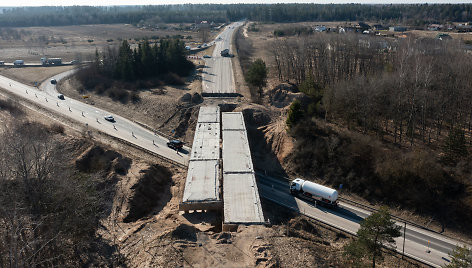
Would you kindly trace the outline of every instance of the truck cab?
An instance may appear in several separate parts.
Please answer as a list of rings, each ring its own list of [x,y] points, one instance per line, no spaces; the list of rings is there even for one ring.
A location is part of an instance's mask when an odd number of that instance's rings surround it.
[[[291,182],[290,187],[290,193],[294,194],[301,191],[302,183],[303,185],[303,180],[299,178],[297,178]]]

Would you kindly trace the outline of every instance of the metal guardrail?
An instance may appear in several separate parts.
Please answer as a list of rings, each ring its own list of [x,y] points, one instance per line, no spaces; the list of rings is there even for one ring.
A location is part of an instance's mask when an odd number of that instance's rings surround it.
[[[284,204],[284,203],[269,197],[266,197],[263,195],[260,196],[265,199],[280,205],[289,209],[293,210],[298,213],[315,221],[326,225],[330,227],[344,232],[350,234],[354,236],[357,236],[357,234],[351,231],[331,223],[328,223],[314,217],[308,214],[303,211],[301,211],[297,208]],[[431,267],[439,267],[439,266],[422,259],[414,256],[408,253],[404,253],[404,256],[418,262]],[[383,246],[384,248],[391,251],[401,254],[403,253],[396,249],[393,249],[384,245]]]

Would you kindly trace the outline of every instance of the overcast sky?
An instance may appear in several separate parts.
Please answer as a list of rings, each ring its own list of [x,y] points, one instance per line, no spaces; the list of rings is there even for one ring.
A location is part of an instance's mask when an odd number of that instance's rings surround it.
[[[472,0],[326,0],[308,1],[286,0],[205,0],[201,1],[189,0],[97,0],[30,0],[0,0],[0,6],[42,6],[49,5],[47,6],[76,5],[99,5],[103,6],[110,5],[148,5],[171,4],[180,4],[191,3],[195,4],[206,3],[216,3],[220,4],[237,3],[313,3],[318,3],[322,4],[333,3],[363,3],[365,4],[380,3],[386,4],[391,3],[472,3]]]

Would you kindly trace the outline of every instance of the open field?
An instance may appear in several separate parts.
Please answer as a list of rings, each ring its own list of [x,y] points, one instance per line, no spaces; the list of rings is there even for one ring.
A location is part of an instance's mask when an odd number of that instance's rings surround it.
[[[17,59],[22,59],[28,62],[39,62],[40,58],[44,55],[48,57],[61,57],[65,61],[69,61],[74,59],[83,60],[90,60],[94,54],[96,50],[100,51],[108,46],[118,45],[123,40],[127,40],[132,46],[140,40],[144,38],[150,39],[172,37],[178,35],[183,36],[184,40],[188,45],[195,46],[202,43],[202,37],[200,33],[194,30],[185,30],[180,28],[191,25],[182,25],[171,24],[163,25],[163,29],[146,29],[140,28],[127,24],[113,24],[111,25],[88,25],[53,27],[26,27],[10,28],[11,32],[4,31],[0,31],[0,49],[1,53],[0,60],[7,62],[11,62]],[[217,32],[210,32],[210,40],[212,35],[217,34]]]

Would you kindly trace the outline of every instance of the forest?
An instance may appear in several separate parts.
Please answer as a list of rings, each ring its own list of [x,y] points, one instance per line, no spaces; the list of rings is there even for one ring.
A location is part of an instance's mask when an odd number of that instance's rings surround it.
[[[268,22],[338,21],[372,21],[395,24],[404,24],[416,26],[423,26],[429,23],[460,22],[467,22],[472,21],[472,4],[399,4],[373,5],[351,4],[214,4],[186,4],[180,5],[126,6],[112,6],[102,7],[84,6],[52,7],[26,7],[4,8],[0,16],[0,27],[54,26],[94,24],[111,24],[118,23],[137,24],[144,21],[149,21],[153,23],[192,23],[203,20],[218,22],[225,22],[246,19],[253,21]]]
[[[472,169],[469,153],[472,141],[472,80],[469,74],[472,69],[472,57],[462,42],[455,40],[444,41],[427,38],[388,39],[350,34],[342,35],[316,34],[301,37],[275,40],[272,51],[275,59],[275,66],[279,81],[293,83],[307,97],[293,103],[289,109],[287,123],[290,133],[297,141],[290,160],[296,167],[294,171],[322,177],[333,185],[343,184],[346,188],[371,200],[379,200],[394,205],[398,205],[432,215],[444,223],[450,223],[456,227],[463,225],[461,221],[470,217],[472,210],[472,183],[470,176]]]
[[[193,63],[187,60],[187,56],[184,42],[176,38],[170,39],[161,39],[153,45],[147,40],[140,42],[136,48],[132,49],[129,43],[124,39],[119,48],[109,47],[101,54],[97,51],[93,63],[80,70],[78,74],[78,78],[82,85],[89,90],[95,91],[99,94],[106,94],[113,99],[126,103],[130,97],[132,101],[139,101],[136,90],[143,88],[148,88],[165,84],[183,84],[184,82],[181,77],[188,76],[194,68]],[[131,96],[124,88],[134,90]]]

